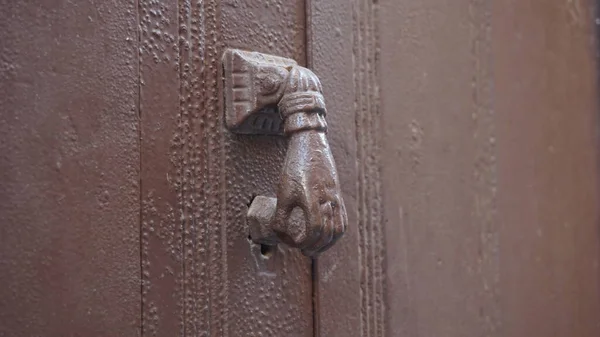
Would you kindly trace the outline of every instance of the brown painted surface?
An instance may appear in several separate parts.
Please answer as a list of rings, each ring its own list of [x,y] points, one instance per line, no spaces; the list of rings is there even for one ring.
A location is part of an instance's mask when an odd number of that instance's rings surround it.
[[[180,105],[184,104],[179,94],[181,86],[180,79],[182,71],[179,59],[183,42],[179,40],[179,28],[189,15],[189,12],[182,12],[181,22],[179,18],[179,9],[176,2],[139,1],[138,14],[139,28],[140,86],[140,120],[141,171],[140,175],[142,204],[141,213],[142,323],[142,336],[167,335],[183,336],[185,328],[184,297],[184,259],[183,234],[185,229],[182,213],[183,202],[181,185],[182,155],[174,151],[181,151],[180,139],[175,137],[176,131],[184,125]]]
[[[381,95],[383,143],[382,170],[386,243],[386,327],[388,336],[600,336],[598,203],[597,72],[594,56],[592,6],[586,1],[548,2],[541,7],[534,1],[449,1],[380,1]]]
[[[598,157],[598,89],[596,78],[598,72],[595,56],[593,13],[590,1],[553,2],[538,10],[534,1],[512,1],[494,6],[492,23],[496,29],[493,34],[495,86],[495,112],[497,123],[497,160],[498,182],[497,219],[501,252],[499,261],[500,303],[503,309],[504,333],[508,336],[600,336],[599,218],[600,208]]]
[[[62,1],[44,2],[2,1],[0,19],[1,62],[0,69],[0,219],[0,336],[140,336],[139,191],[139,161],[137,99],[138,95],[138,72],[136,10],[133,0],[98,4]]]
[[[175,335],[248,336],[600,336],[598,133],[596,66],[591,3],[583,0],[551,2],[542,6],[531,0],[486,1],[394,0],[230,1],[143,1],[103,4],[62,2],[27,4],[4,1],[0,24],[2,59],[0,66],[0,218],[0,335],[169,336]],[[328,109],[329,140],[339,173],[350,224],[346,236],[314,262],[286,246],[267,253],[250,241],[244,215],[254,195],[274,196],[287,144],[282,137],[235,135],[224,129],[221,54],[230,47],[290,57],[313,70],[322,82]]]
[[[143,236],[143,334],[163,336],[182,335],[245,336],[260,335],[311,336],[313,331],[312,316],[312,286],[310,261],[298,251],[281,246],[267,258],[261,254],[261,248],[248,239],[249,232],[245,220],[247,206],[255,195],[274,196],[286,148],[284,137],[236,135],[225,129],[224,122],[221,57],[225,48],[231,47],[293,58],[301,64],[305,64],[304,2],[250,1],[214,1],[198,2],[142,1],[140,5],[141,39],[141,76]]]
[[[378,98],[376,94],[376,62],[375,33],[376,13],[371,1],[349,1],[312,0],[308,11],[309,29],[309,67],[315,71],[323,84],[328,107],[329,138],[338,169],[348,216],[349,227],[344,237],[318,259],[316,271],[317,302],[316,315],[318,320],[316,330],[319,336],[383,336],[383,288],[382,267],[381,204],[378,161]]]

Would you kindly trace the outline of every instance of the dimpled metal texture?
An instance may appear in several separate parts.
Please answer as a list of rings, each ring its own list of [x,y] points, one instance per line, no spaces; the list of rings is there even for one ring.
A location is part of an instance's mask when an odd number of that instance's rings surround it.
[[[255,50],[294,59],[304,64],[304,1],[167,1],[141,0],[139,9],[140,31],[140,88],[142,192],[142,333],[148,336],[313,336],[311,261],[298,251],[281,245],[270,252],[261,251],[261,246],[248,239],[249,232],[246,220],[247,206],[256,194],[274,195],[286,148],[285,138],[281,137],[238,135],[227,131],[224,112],[223,52],[232,46],[246,50]]]

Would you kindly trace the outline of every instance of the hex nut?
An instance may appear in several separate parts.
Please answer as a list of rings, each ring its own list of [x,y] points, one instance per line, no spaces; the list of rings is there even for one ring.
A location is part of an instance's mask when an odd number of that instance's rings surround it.
[[[271,228],[271,222],[276,210],[277,199],[276,198],[261,196],[256,196],[253,200],[247,212],[247,221],[251,238],[253,242],[260,244],[271,245],[276,245],[279,241],[276,234]]]

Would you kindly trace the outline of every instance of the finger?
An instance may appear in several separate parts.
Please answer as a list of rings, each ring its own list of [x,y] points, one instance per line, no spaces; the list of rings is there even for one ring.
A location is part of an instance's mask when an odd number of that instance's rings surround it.
[[[318,241],[314,243],[311,247],[306,248],[303,252],[305,255],[312,256],[316,255],[324,247],[328,245],[332,240],[334,236],[334,225],[333,212],[330,201],[323,204],[321,204],[322,220],[324,224],[321,235]]]
[[[282,241],[287,244],[294,243],[294,238],[290,237],[289,232],[289,225],[288,220],[293,209],[293,204],[296,202],[294,198],[290,196],[286,196],[284,197],[278,197],[276,207],[275,214],[273,218],[271,226],[280,239]]]
[[[322,247],[327,246],[332,240],[334,236],[335,232],[335,228],[333,207],[332,202],[328,202],[322,205],[323,216],[324,224],[323,233],[320,240],[315,245],[314,251],[320,251]]]
[[[334,212],[335,214],[336,212],[338,221],[335,222],[335,236],[339,238],[340,237],[346,232],[348,223],[347,214],[344,201],[340,196],[338,199],[338,206],[337,213],[335,209]]]
[[[290,206],[290,199],[288,198],[284,198],[278,197],[277,200],[275,214],[273,220],[275,222],[274,226],[279,227],[283,225],[286,219],[291,211]]]
[[[343,236],[344,232],[343,230],[339,230],[337,229],[333,231],[331,239],[327,244],[319,248],[319,250],[315,254],[319,254],[329,249],[330,248]],[[341,225],[336,227],[341,228]],[[345,224],[344,227],[345,229]]]
[[[335,244],[337,240],[341,238],[345,232],[347,228],[347,215],[345,210],[345,206],[343,200],[339,199],[338,207],[334,207],[334,215],[331,226],[332,230],[332,235],[330,240],[324,245],[319,248],[317,255],[325,251]]]
[[[305,228],[305,232],[306,234],[303,240],[297,246],[303,250],[309,249],[315,245],[320,239],[323,233],[324,226],[323,219],[323,215],[321,210],[321,206],[317,201],[308,203],[303,205],[308,208],[304,209],[306,221]]]
[[[310,255],[312,256],[320,254],[326,251],[333,246],[340,237],[338,235],[337,239],[336,237],[332,237],[332,239],[325,245],[321,247],[315,253],[314,251],[314,255]]]
[[[326,250],[332,245],[335,240],[333,234],[333,230],[328,230],[326,226],[322,235],[320,241],[313,246],[309,248],[302,251],[304,255],[314,257]]]

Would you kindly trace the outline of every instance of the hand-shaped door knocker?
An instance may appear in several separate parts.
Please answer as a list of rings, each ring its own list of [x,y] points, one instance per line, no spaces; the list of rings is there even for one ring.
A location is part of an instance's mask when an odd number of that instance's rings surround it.
[[[297,65],[294,60],[253,52],[230,49],[225,52],[223,61],[225,86],[226,125],[233,132],[245,134],[267,134],[284,135],[288,137],[288,147],[276,197],[256,196],[249,208],[247,216],[252,240],[260,244],[274,245],[280,242],[299,248],[308,256],[315,256],[332,246],[346,231],[347,217],[336,168],[326,136],[327,126],[325,119],[326,110],[320,82],[316,75],[308,69]]]

